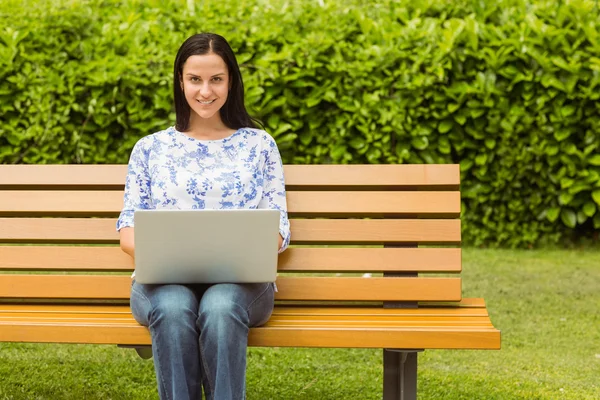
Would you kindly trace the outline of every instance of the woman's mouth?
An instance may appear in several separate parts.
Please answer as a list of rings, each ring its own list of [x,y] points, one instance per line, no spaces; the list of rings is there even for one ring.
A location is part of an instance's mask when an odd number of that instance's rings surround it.
[[[201,100],[197,100],[197,102],[203,105],[208,105],[212,104],[215,100],[205,101]]]

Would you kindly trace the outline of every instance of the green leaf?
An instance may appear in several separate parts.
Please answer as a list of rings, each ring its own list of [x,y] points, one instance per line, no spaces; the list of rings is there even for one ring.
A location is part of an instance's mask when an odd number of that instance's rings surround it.
[[[588,159],[588,163],[595,166],[600,166],[600,154],[596,154],[594,155]]]
[[[486,138],[488,139],[485,139],[485,144],[488,149],[493,150],[495,148],[496,144],[496,140],[490,138]]]
[[[566,139],[571,135],[571,131],[568,129],[564,129],[564,128],[559,130],[554,133],[554,136],[558,142],[562,141]]]
[[[555,222],[558,217],[560,213],[560,208],[558,207],[554,207],[547,210],[546,217],[550,222]]]
[[[363,138],[355,137],[349,142],[350,146],[357,150],[365,147],[366,143]]]
[[[487,154],[480,154],[475,157],[475,163],[478,165],[485,165],[487,161],[488,157]]]
[[[600,213],[597,213],[594,218],[593,221],[594,227],[595,229],[599,229],[600,227]]]
[[[330,154],[332,158],[332,159],[337,160],[341,159],[343,157],[347,150],[346,146],[342,145],[337,145],[332,148]]]
[[[572,201],[574,196],[571,194],[567,192],[564,192],[559,195],[559,204],[563,205],[567,205]]]
[[[548,146],[545,151],[546,155],[550,156],[554,156],[554,155],[558,154],[559,150],[559,146]]]
[[[412,138],[411,143],[414,148],[418,150],[424,150],[428,147],[429,143],[428,138],[425,136],[420,136]]]
[[[576,107],[571,105],[569,105],[561,108],[561,114],[563,118],[569,117],[570,116],[574,114],[576,110]]]
[[[447,109],[450,113],[452,113],[457,110],[460,106],[460,104],[453,103],[449,103],[451,104],[448,104]]]
[[[588,201],[584,204],[583,208],[583,212],[589,217],[592,217],[596,212],[597,207],[596,206],[593,202],[589,201]]]
[[[454,120],[461,125],[463,125],[466,123],[467,117],[461,113],[454,116]]]
[[[444,120],[440,122],[438,126],[438,131],[441,133],[445,133],[451,130],[453,126],[453,122],[450,120]]]
[[[588,216],[582,211],[578,211],[577,214],[577,223],[580,225],[584,223],[588,218]]]
[[[599,189],[592,192],[592,199],[597,203],[595,204],[600,205],[600,189]]]
[[[562,222],[568,227],[570,228],[574,228],[577,224],[577,218],[576,214],[573,210],[565,208],[564,210],[563,208],[560,214]]]
[[[571,187],[575,181],[572,179],[568,177],[564,177],[560,179],[561,188],[564,189]]]

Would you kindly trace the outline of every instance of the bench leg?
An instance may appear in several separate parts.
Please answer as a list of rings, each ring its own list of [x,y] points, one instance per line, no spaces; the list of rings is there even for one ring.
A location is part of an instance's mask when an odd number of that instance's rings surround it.
[[[418,350],[411,351],[393,350],[384,349],[384,370],[383,393],[383,400],[416,400],[417,386],[417,368]]]
[[[117,347],[124,348],[131,348],[135,349],[136,353],[143,359],[148,359],[152,358],[152,346],[148,345],[117,345]]]

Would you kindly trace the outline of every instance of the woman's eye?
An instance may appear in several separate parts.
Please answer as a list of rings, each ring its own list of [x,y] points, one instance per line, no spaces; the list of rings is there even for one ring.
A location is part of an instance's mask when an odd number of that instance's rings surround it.
[[[199,80],[200,79],[196,77],[192,77],[191,80],[193,82],[198,82]]]
[[[222,81],[222,78],[218,77],[214,77],[213,80],[214,81],[218,82]]]

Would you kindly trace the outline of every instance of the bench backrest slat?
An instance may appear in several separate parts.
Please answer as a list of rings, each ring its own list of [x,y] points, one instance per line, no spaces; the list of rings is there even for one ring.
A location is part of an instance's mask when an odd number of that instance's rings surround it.
[[[277,300],[307,300],[320,301],[324,300],[345,301],[409,301],[427,298],[433,301],[460,301],[461,284],[459,278],[370,278],[348,277],[282,277],[278,279],[279,292],[275,295]],[[129,292],[131,281],[128,276],[88,275],[7,275],[0,279],[0,298],[22,298],[93,299],[125,300],[129,298]]]
[[[279,256],[278,271],[283,272],[397,272],[408,271],[431,272],[461,272],[461,249],[457,248],[296,248],[291,248]],[[134,266],[131,258],[115,246],[90,247],[86,246],[0,246],[0,270],[17,270],[113,271],[132,271]]]
[[[378,187],[394,189],[417,187],[421,190],[439,188],[458,188],[460,183],[459,165],[285,165],[284,170],[287,187],[294,190],[298,187],[303,188],[326,188],[331,189],[337,187]],[[0,186],[7,190],[11,188],[25,189],[39,187],[49,190],[53,187],[68,188],[97,188],[118,190],[123,188],[127,169],[125,165],[4,165],[0,177]]]
[[[460,242],[460,220],[444,219],[335,219],[291,219],[290,224],[293,232],[292,243],[299,244],[373,244],[392,243],[455,244]],[[117,220],[113,218],[0,218],[0,242],[25,243],[117,243],[119,236],[115,229]]]
[[[300,216],[322,216],[326,215],[369,216],[373,214],[422,216],[430,218],[444,216],[457,218],[460,212],[460,193],[456,191],[404,191],[400,192],[378,191],[289,191],[287,195],[289,217]],[[52,191],[8,190],[0,192],[0,215],[14,217],[26,215],[49,216],[117,216],[123,207],[123,190],[101,191]]]

